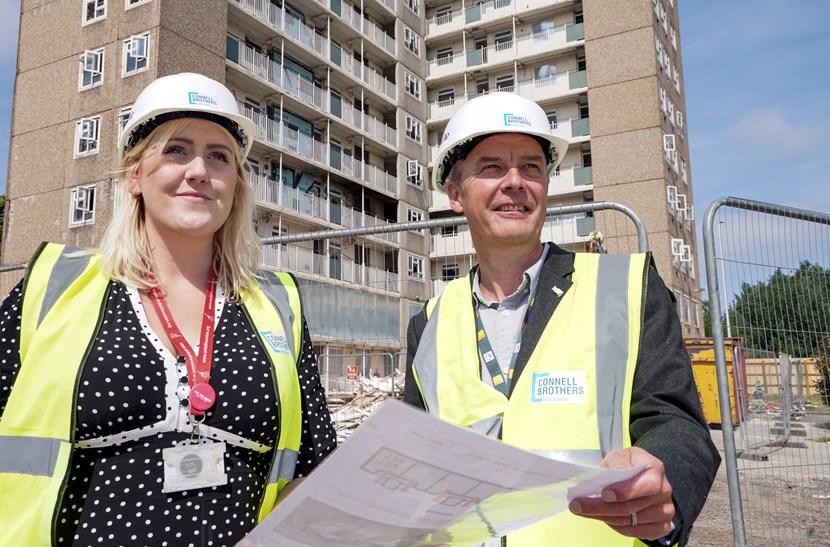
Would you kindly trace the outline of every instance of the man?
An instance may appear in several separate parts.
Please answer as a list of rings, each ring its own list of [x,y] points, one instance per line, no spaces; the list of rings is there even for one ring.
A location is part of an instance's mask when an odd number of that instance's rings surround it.
[[[551,135],[548,119],[539,105],[512,93],[494,93],[467,102],[449,121],[440,146],[432,180],[435,190],[447,192],[451,209],[466,216],[479,263],[468,276],[453,281],[409,322],[405,401],[457,425],[467,426],[525,449],[574,462],[617,468],[647,465],[638,477],[607,487],[600,498],[573,499],[570,510],[507,536],[508,546],[571,545],[684,545],[706,498],[720,461],[704,420],[671,294],[654,269],[650,254],[619,255],[571,253],[539,239],[546,214],[548,179],[564,155],[568,142]]]

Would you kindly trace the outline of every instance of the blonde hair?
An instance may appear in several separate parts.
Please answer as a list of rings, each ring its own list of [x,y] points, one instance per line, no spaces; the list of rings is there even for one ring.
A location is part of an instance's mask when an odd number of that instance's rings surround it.
[[[135,196],[130,191],[130,180],[136,176],[142,159],[154,155],[160,161],[159,153],[171,138],[189,124],[193,118],[179,118],[164,123],[152,131],[149,136],[138,143],[124,158],[119,172],[116,205],[113,215],[101,241],[101,269],[104,274],[120,282],[146,289],[155,286],[152,255],[144,224],[144,201],[141,195]],[[260,243],[252,224],[254,208],[252,194],[244,175],[245,159],[237,142],[225,128],[220,126],[231,146],[235,160],[237,180],[230,212],[226,221],[214,235],[213,244],[213,261],[219,284],[229,298],[237,298],[241,290],[253,290],[256,284],[254,277],[259,263],[261,251]],[[149,168],[156,167],[154,162]]]

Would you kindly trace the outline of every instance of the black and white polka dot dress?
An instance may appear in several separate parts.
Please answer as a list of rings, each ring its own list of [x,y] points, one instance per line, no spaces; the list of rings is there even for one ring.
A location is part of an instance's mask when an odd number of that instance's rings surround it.
[[[217,401],[199,429],[203,437],[226,442],[225,466],[228,477],[227,485],[162,494],[163,472],[162,450],[190,436],[192,428],[187,411],[188,382],[185,362],[169,352],[150,328],[137,290],[114,282],[101,328],[80,378],[75,419],[75,442],[70,477],[60,503],[56,529],[58,545],[233,545],[255,526],[279,429],[278,399],[271,366],[241,306],[217,294],[215,335],[210,383],[217,391]],[[336,442],[307,329],[304,323],[304,345],[298,370],[303,403],[303,433],[295,477],[306,475],[335,447]],[[19,284],[0,307],[0,417],[5,408],[19,365],[19,332],[21,292]]]

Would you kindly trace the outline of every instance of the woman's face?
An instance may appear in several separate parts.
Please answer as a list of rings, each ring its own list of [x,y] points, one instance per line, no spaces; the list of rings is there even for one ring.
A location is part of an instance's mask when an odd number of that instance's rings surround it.
[[[229,216],[234,199],[234,194],[237,182],[237,168],[232,143],[226,132],[216,123],[206,120],[194,118],[172,136],[163,147],[154,147],[150,144],[130,182],[130,191],[134,196],[143,198],[145,227],[150,241],[178,238],[190,239],[194,242],[212,238]],[[164,123],[155,134],[163,134]]]

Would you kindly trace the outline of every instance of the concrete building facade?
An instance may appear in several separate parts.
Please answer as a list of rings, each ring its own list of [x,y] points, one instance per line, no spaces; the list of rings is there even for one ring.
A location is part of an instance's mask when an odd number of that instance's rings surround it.
[[[112,212],[117,175],[115,144],[137,94],[154,78],[183,71],[199,72],[223,82],[234,92],[243,113],[255,122],[256,132],[248,181],[256,196],[255,226],[262,237],[329,229],[384,225],[447,215],[446,199],[429,190],[428,175],[440,133],[450,116],[468,97],[498,89],[511,90],[537,100],[549,114],[555,131],[571,141],[571,148],[551,184],[550,204],[608,200],[627,204],[644,218],[660,271],[686,308],[688,334],[696,335],[693,316],[702,327],[694,263],[680,259],[695,256],[677,12],[674,0],[575,1],[499,0],[475,4],[437,0],[311,0],[297,3],[278,0],[26,0],[22,1],[2,259],[4,265],[27,261],[40,241],[56,241],[82,247],[95,247]],[[435,244],[464,235],[411,231],[342,239],[329,239],[265,247],[262,266],[290,270],[300,278],[318,352],[392,354],[404,346],[407,317],[441,286],[430,281],[465,274],[473,260],[473,250]],[[583,250],[596,218],[573,218],[573,235],[558,243]],[[614,233],[605,234],[613,252]],[[458,256],[456,270],[446,268]]]

